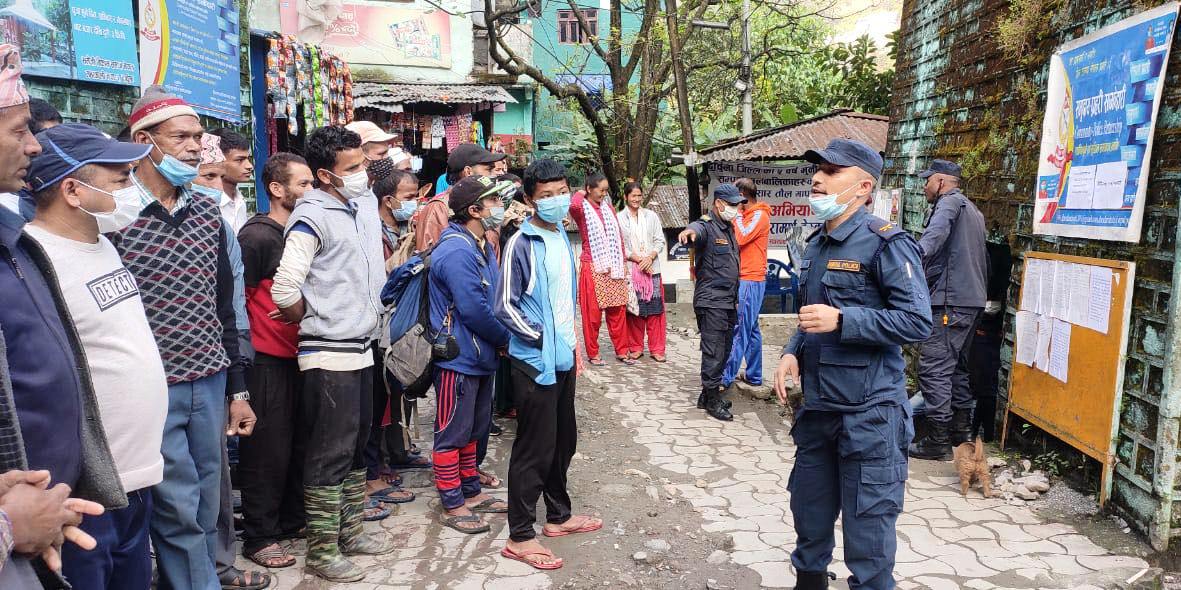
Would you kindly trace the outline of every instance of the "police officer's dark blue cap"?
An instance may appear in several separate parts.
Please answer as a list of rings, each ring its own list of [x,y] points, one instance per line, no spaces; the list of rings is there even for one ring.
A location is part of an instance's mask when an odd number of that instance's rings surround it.
[[[42,149],[42,153],[32,159],[27,176],[31,189],[36,192],[53,185],[86,164],[124,164],[134,162],[145,157],[153,147],[149,144],[125,143],[113,139],[94,127],[78,123],[65,123],[40,132],[36,137]]]
[[[935,174],[946,174],[960,179],[963,171],[959,165],[947,160],[935,159],[931,163],[928,168],[918,173],[919,177],[925,179]]]
[[[745,202],[746,199],[741,195],[739,190],[734,183],[724,183],[719,185],[714,189],[713,196],[716,199],[720,199],[730,204],[737,204]]]
[[[830,141],[826,148],[819,150],[808,150],[804,155],[804,160],[817,165],[827,163],[843,167],[855,166],[870,174],[876,179],[880,177],[883,167],[883,159],[877,151],[864,143],[854,140],[839,138]]]

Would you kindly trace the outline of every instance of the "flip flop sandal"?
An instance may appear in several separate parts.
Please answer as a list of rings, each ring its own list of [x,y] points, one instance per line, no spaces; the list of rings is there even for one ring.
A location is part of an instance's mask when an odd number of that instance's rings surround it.
[[[576,529],[570,530],[566,530],[552,531],[543,527],[543,535],[547,537],[562,537],[572,534],[593,532],[601,529],[603,525],[603,521],[594,517],[586,516],[584,519],[583,525]]]
[[[390,486],[379,491],[369,494],[370,499],[387,504],[395,504],[408,503],[413,501],[417,498],[414,493],[404,490],[399,486]],[[408,497],[402,496],[398,496],[392,495],[397,493],[408,494]]]
[[[589,359],[588,363],[593,366],[605,366],[607,363],[600,358],[593,358]]]
[[[271,582],[270,575],[262,572],[250,570],[244,571],[231,566],[218,576],[219,583],[224,590],[260,590],[269,586]]]
[[[503,482],[495,475],[491,473],[478,470],[478,472],[480,479],[480,483],[483,488],[494,489],[499,489]]]
[[[667,362],[667,358],[663,356],[652,355],[651,357],[654,361],[659,363],[663,363]]]
[[[482,519],[477,515],[444,515],[440,520],[441,524],[456,531],[467,534],[477,534],[490,531],[490,527],[487,523],[483,523]],[[467,528],[460,526],[460,523],[471,523],[476,522],[481,523],[481,526],[474,528]]]
[[[391,511],[383,506],[376,499],[372,499],[365,501],[363,521],[367,522],[371,522],[383,520],[391,515]]]
[[[262,567],[270,569],[275,569],[288,567],[294,565],[296,561],[295,557],[291,556],[286,549],[277,543],[274,543],[246,556],[251,561]]]
[[[628,357],[617,357],[617,360],[622,364],[629,366],[633,366],[638,363],[636,361]]]
[[[494,498],[489,498],[479,503],[468,507],[473,513],[494,514],[500,514],[508,512],[507,504],[502,500]],[[497,503],[505,504],[503,508],[493,508]]]
[[[543,570],[553,570],[560,569],[564,563],[561,558],[557,558],[548,550],[532,551],[520,553],[514,552],[506,546],[500,553],[503,557],[524,563],[536,569]],[[556,559],[556,561],[549,563],[543,563],[529,560],[529,556],[541,556]]]

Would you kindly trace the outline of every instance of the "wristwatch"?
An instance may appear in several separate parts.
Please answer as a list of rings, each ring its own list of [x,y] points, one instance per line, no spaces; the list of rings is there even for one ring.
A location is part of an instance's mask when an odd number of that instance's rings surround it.
[[[250,401],[250,396],[249,392],[241,392],[235,393],[230,396],[232,401]]]

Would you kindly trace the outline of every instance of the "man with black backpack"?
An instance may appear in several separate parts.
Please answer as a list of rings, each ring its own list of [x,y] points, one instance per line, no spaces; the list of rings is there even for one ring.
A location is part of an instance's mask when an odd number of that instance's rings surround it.
[[[505,513],[508,508],[505,502],[492,498],[482,491],[477,468],[477,444],[490,428],[494,377],[500,355],[508,344],[511,333],[494,317],[491,304],[493,288],[500,276],[493,246],[485,240],[485,231],[500,224],[504,211],[498,185],[487,176],[470,176],[453,186],[447,199],[453,216],[430,255],[431,267],[445,268],[446,272],[430,273],[429,288],[431,332],[435,335],[434,385],[437,399],[433,460],[436,483],[444,510],[441,523],[463,533],[487,532],[490,527],[480,518],[480,513]]]

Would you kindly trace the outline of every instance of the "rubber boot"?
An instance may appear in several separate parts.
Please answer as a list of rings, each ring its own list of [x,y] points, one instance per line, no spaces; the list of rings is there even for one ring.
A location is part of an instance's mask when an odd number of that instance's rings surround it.
[[[725,406],[725,401],[720,398],[720,393],[715,391],[712,395],[708,395],[706,400],[706,409],[709,415],[714,418],[723,421],[729,421],[733,420],[733,416],[729,409]]]
[[[827,590],[829,579],[835,579],[833,574],[826,572],[812,572],[796,571],[797,580],[795,590]]]
[[[365,577],[365,572],[342,555],[338,543],[341,527],[342,485],[333,486],[304,486],[304,498],[307,517],[306,536],[307,542],[306,569],[312,574],[333,582],[348,582],[359,581]]]
[[[949,442],[949,433],[950,421],[943,421],[939,422],[932,420],[930,424],[930,430],[927,437],[910,445],[908,450],[910,458],[945,461],[952,459],[952,448]]]
[[[383,532],[379,534],[365,533],[363,523],[365,496],[365,470],[350,471],[344,482],[343,502],[341,512],[339,546],[344,555],[380,555],[392,552],[395,548],[393,541]]]
[[[972,409],[968,408],[956,409],[954,411],[950,429],[950,443],[952,447],[957,446],[966,442],[973,442],[974,438],[972,430]]]

